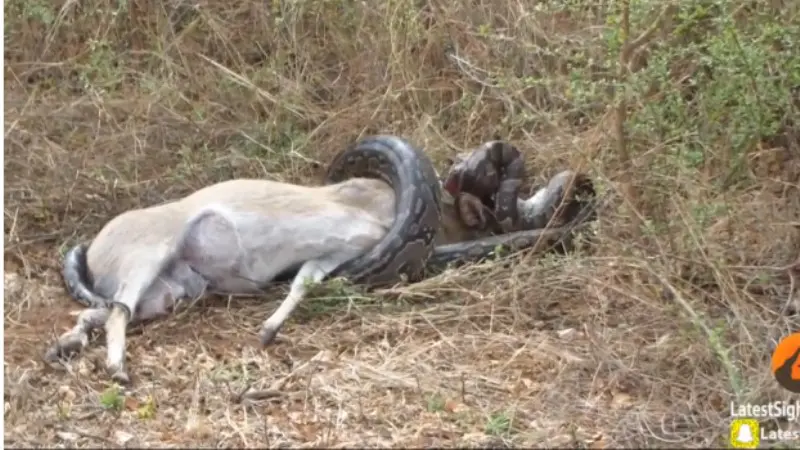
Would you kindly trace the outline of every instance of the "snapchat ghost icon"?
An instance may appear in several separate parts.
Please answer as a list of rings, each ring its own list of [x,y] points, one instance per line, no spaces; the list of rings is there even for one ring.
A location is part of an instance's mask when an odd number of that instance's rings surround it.
[[[755,419],[736,419],[731,423],[730,434],[730,444],[732,448],[750,449],[754,449],[758,448],[760,439],[760,423]]]

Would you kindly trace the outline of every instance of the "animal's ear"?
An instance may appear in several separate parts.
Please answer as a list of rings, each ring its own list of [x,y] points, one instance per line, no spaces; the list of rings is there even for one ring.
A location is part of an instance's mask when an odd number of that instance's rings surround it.
[[[458,210],[460,214],[462,222],[468,227],[472,229],[485,230],[487,223],[487,219],[484,206],[478,197],[465,193],[458,196],[456,200],[458,203]]]

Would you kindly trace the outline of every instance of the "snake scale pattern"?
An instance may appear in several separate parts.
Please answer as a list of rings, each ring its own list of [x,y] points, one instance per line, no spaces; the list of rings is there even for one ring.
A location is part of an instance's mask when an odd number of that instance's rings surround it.
[[[395,204],[396,216],[392,226],[384,238],[365,254],[340,266],[330,276],[346,276],[351,282],[375,285],[394,282],[403,274],[413,281],[423,278],[426,263],[432,252],[433,241],[439,228],[441,213],[441,195],[438,178],[432,162],[427,155],[403,139],[393,136],[375,136],[366,138],[338,155],[330,165],[326,177],[326,183],[337,183],[353,177],[379,178],[389,184],[394,190],[396,199]]]

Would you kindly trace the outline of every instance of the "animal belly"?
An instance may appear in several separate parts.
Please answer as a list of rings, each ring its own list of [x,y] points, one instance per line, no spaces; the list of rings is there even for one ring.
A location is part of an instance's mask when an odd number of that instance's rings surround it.
[[[201,265],[196,262],[187,264],[191,271],[201,277],[204,281],[208,289],[214,292],[228,294],[246,294],[257,292],[264,283],[260,281],[242,269],[244,265],[242,263],[241,258],[232,260],[228,259],[217,260],[213,259],[206,259]]]
[[[158,278],[153,283],[145,292],[140,303],[137,305],[136,317],[141,320],[146,320],[167,314],[177,301],[187,296],[184,287],[170,279]]]
[[[210,282],[209,289],[216,293],[223,294],[252,294],[259,293],[266,283],[260,283],[254,280],[247,279],[244,275],[237,272],[228,274],[226,277],[217,279]]]
[[[215,275],[222,275],[210,280],[210,288],[219,293],[238,294],[254,294],[261,293],[265,287],[275,282],[291,280],[305,261],[312,258],[303,258],[301,252],[283,251],[271,247],[268,252],[263,249],[249,249],[241,253],[240,258],[224,274],[219,272]]]

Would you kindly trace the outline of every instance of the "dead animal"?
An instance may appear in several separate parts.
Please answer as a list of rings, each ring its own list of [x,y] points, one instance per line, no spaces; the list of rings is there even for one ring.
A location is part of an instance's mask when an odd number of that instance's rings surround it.
[[[182,199],[147,208],[128,211],[109,221],[88,246],[80,244],[66,254],[64,273],[69,290],[91,307],[81,313],[74,328],[61,336],[45,357],[50,361],[81,349],[87,344],[89,330],[105,326],[107,345],[106,367],[114,380],[125,384],[130,380],[125,366],[125,334],[128,323],[165,315],[180,298],[201,296],[207,289],[222,293],[257,293],[282,272],[297,269],[287,297],[261,327],[260,340],[263,345],[270,344],[285,321],[305,295],[308,282],[318,282],[330,275],[343,274],[355,282],[384,283],[404,275],[411,279],[419,278],[431,253],[434,236],[439,227],[440,190],[436,172],[427,156],[404,140],[393,136],[376,136],[361,141],[335,158],[328,172],[328,185],[311,187],[264,180],[238,179],[211,185]]]
[[[441,224],[442,207],[440,183],[429,157],[404,140],[393,136],[377,136],[364,139],[336,157],[327,172],[327,185],[310,187],[264,180],[237,179],[205,187],[184,198],[147,208],[128,211],[110,220],[90,243],[77,245],[65,255],[64,278],[71,295],[89,308],[80,313],[76,325],[47,350],[45,360],[52,362],[83,349],[92,330],[105,327],[107,346],[106,368],[113,379],[123,384],[130,381],[125,362],[127,325],[167,314],[179,299],[197,297],[208,291],[236,294],[256,294],[282,274],[294,273],[288,295],[260,328],[261,345],[271,344],[283,324],[306,294],[308,282],[317,283],[327,277],[341,275],[354,282],[375,285],[395,282],[404,276],[413,281],[421,278],[432,255],[438,264],[495,249],[478,241],[452,243],[452,238],[436,239],[445,244],[434,250],[434,240]],[[559,230],[531,230],[525,239],[560,239]],[[454,201],[469,202],[468,195]]]

